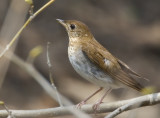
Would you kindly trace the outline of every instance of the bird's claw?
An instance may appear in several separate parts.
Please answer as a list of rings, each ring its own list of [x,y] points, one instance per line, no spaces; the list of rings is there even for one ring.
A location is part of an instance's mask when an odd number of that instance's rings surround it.
[[[77,110],[78,109],[81,109],[81,106],[87,103],[84,101],[81,102],[76,105]]]
[[[95,113],[100,110],[99,105],[100,107],[100,104],[104,102],[100,101],[96,103],[92,106],[92,108],[95,112]]]

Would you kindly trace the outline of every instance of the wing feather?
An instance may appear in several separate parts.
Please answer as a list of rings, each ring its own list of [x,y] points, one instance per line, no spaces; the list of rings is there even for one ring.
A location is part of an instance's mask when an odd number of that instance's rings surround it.
[[[95,40],[94,39],[94,43],[92,39],[92,42],[86,43],[83,44],[82,48],[83,52],[88,58],[91,62],[95,64],[105,72],[112,78],[117,80],[130,87],[139,91],[143,88],[139,83],[128,74],[124,71],[122,69],[120,65],[121,64],[123,63],[118,60],[102,46]],[[110,62],[108,66],[108,64],[105,64],[105,59],[109,61]],[[128,68],[129,67],[125,65],[124,67]],[[139,76],[139,75],[135,73],[135,75]],[[134,73],[133,71],[130,72]]]
[[[126,64],[122,61],[118,59],[117,60],[118,62],[121,67],[124,71],[129,73],[139,78],[149,81],[148,79],[143,77],[134,71]]]

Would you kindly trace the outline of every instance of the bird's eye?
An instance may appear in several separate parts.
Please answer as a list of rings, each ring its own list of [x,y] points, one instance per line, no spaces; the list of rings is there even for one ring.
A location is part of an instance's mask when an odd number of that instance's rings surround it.
[[[73,24],[71,24],[70,27],[73,31],[74,30],[76,26]]]

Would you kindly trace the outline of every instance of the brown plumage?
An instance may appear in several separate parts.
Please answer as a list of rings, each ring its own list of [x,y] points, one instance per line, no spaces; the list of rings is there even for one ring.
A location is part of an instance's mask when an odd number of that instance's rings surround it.
[[[127,86],[134,89],[140,92],[143,88],[143,86],[134,79],[133,76],[135,77],[142,78],[141,76],[132,70],[123,62],[115,57],[105,48],[99,43],[97,42],[87,26],[81,22],[80,21],[70,20],[64,20],[56,19],[65,27],[69,37],[69,42],[68,53],[69,59],[73,67],[82,77],[95,84],[96,84],[101,87],[113,89],[122,87]],[[102,89],[98,89],[94,94],[90,96],[84,101],[80,103],[80,105],[87,101],[89,99],[94,95]],[[106,94],[101,98],[101,99],[98,105],[102,102],[103,99]]]
[[[82,48],[83,52],[88,56],[88,58],[100,68],[106,72],[111,78],[116,79],[126,85],[132,88],[138,90],[136,91],[141,91],[143,89],[142,85],[141,85],[134,79],[129,74],[122,70],[121,65],[120,67],[119,62],[121,62],[120,64],[126,69],[132,71],[130,72],[134,72],[129,68],[127,69],[121,61],[118,60],[101,45],[95,40],[90,41],[92,42],[84,42],[83,40]],[[106,59],[110,61],[112,63],[108,66],[106,65],[104,61],[104,59]],[[130,73],[135,75],[139,77],[140,77],[137,73]]]

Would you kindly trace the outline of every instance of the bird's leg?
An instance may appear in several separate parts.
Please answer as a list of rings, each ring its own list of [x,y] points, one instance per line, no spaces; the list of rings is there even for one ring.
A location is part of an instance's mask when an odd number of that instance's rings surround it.
[[[106,95],[112,91],[112,88],[109,88],[105,93],[98,101],[98,102],[93,105],[92,107],[95,112],[99,109],[99,105],[101,104]]]
[[[75,106],[78,108],[82,108],[80,107],[85,104],[88,100],[99,92],[103,89],[101,86],[100,88],[88,97],[84,100]]]

